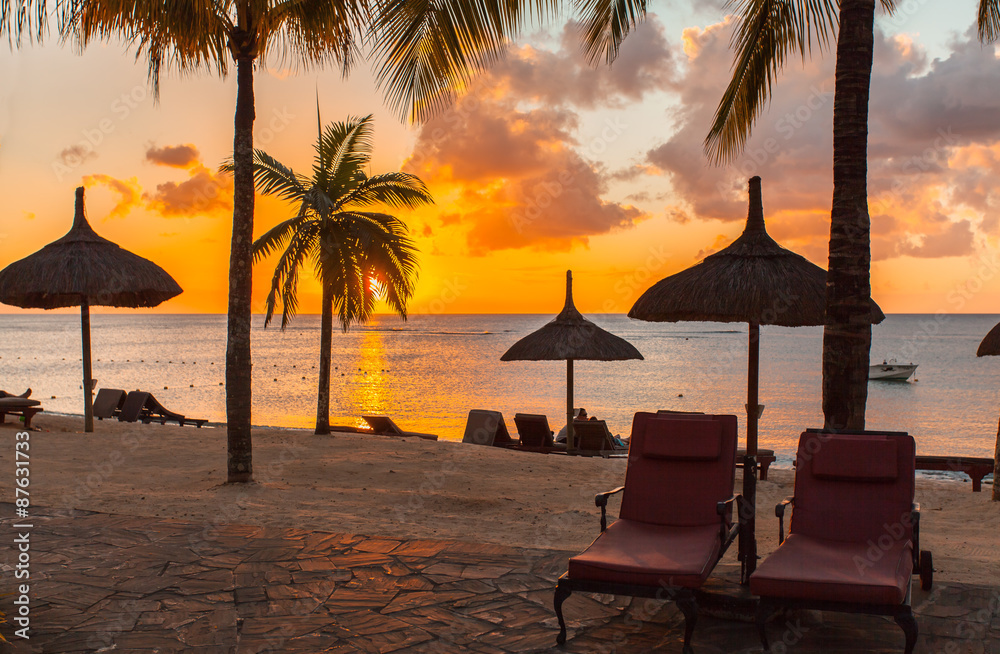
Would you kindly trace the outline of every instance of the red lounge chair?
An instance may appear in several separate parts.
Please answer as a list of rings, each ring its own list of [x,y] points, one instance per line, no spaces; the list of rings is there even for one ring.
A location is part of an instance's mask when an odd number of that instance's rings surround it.
[[[517,444],[508,433],[501,411],[475,410],[470,410],[462,443],[470,443],[490,446],[509,447]]]
[[[919,571],[924,590],[932,585],[932,564],[929,552],[919,552],[919,507],[914,504],[915,446],[912,436],[901,432],[872,432],[837,433],[809,430],[801,435],[797,454],[794,496],[777,505],[780,547],[762,562],[750,579],[750,592],[760,597],[756,621],[765,651],[769,651],[765,627],[766,619],[781,607],[890,615],[905,633],[905,653],[912,653],[918,632],[910,604],[910,578],[914,570]],[[787,539],[784,535],[783,512],[789,503],[794,506]]]
[[[739,498],[733,494],[737,423],[736,416],[707,416],[702,420],[690,420],[667,415],[637,413],[634,418],[625,486],[595,496],[595,502],[601,509],[601,535],[581,554],[570,559],[568,572],[559,579],[553,603],[560,627],[557,643],[566,642],[566,628],[561,604],[574,591],[670,599],[675,600],[685,617],[684,653],[691,653],[690,640],[698,616],[694,592],[701,587],[739,531],[738,525],[732,525],[732,508]],[[609,496],[623,490],[620,518],[606,528],[606,506]]]

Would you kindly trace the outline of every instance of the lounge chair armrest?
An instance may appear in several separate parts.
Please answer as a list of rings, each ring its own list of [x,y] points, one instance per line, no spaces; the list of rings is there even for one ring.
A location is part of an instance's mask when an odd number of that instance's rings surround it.
[[[595,494],[595,505],[601,508],[601,532],[606,531],[606,508],[609,497],[624,490],[624,486],[623,486],[601,493]]]
[[[733,504],[737,501],[740,496],[738,495],[734,495],[724,501],[716,503],[717,514],[724,518],[727,515],[731,515],[732,508]]]
[[[779,521],[779,545],[783,543],[784,537],[784,519],[785,511],[787,506],[794,503],[794,497],[791,496],[784,499],[775,506],[775,514]]]
[[[724,552],[735,536],[739,531],[742,521],[738,513],[736,524],[731,525],[732,509],[735,504],[738,508],[742,499],[742,495],[734,495],[724,501],[716,503],[716,507],[717,513],[720,517],[720,542],[722,546],[721,552]]]

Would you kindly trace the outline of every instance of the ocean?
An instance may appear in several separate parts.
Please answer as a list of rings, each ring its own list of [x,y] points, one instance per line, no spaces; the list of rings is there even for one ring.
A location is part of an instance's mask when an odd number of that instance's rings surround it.
[[[566,366],[564,362],[500,362],[500,357],[512,343],[553,318],[540,315],[416,315],[406,321],[382,315],[367,325],[333,335],[332,424],[361,425],[361,414],[387,414],[405,429],[439,434],[443,440],[461,440],[470,408],[501,410],[512,433],[515,412],[547,414],[554,429],[565,414]],[[920,365],[910,382],[869,382],[867,427],[909,431],[915,437],[919,454],[993,456],[999,408],[1000,357],[976,358],[977,345],[1000,316],[966,315],[891,315],[873,330],[872,363],[892,358]],[[627,436],[634,412],[668,409],[737,414],[742,437],[745,425],[747,325],[713,323],[644,323],[619,315],[588,315],[590,320],[633,343],[646,359],[639,362],[575,362],[575,403],[607,422],[613,432]],[[226,316],[220,315],[97,314],[92,316],[93,371],[99,387],[149,390],[170,410],[211,421],[225,421],[224,379]],[[82,414],[79,316],[67,314],[0,315],[0,388],[17,394],[29,386],[48,412]],[[760,421],[760,445],[790,459],[802,429],[821,426],[821,368],[822,328],[764,327],[761,338],[760,403],[766,406]],[[298,316],[287,330],[263,326],[262,317],[253,317],[254,389],[253,423],[257,425],[308,428],[314,425],[320,324],[318,316]]]

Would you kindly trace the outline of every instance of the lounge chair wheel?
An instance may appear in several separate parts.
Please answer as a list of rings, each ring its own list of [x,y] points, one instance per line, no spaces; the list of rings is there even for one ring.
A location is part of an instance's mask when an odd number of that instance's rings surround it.
[[[932,588],[933,580],[933,568],[932,555],[930,551],[922,550],[919,556],[919,574],[921,582],[921,589],[927,591]]]

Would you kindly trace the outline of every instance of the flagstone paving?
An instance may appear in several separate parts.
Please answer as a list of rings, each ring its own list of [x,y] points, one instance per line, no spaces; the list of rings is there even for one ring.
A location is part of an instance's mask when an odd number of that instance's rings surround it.
[[[563,651],[554,647],[557,624],[551,608],[553,582],[565,569],[568,552],[513,548],[489,544],[432,540],[407,540],[236,525],[221,525],[74,511],[70,514],[32,515],[30,538],[30,640],[16,638],[12,622],[0,629],[12,643],[6,651],[56,653],[87,652],[255,654],[261,652],[301,653],[466,652],[489,654],[544,651],[640,653],[649,651],[680,652],[684,621],[673,604],[648,600],[575,594],[565,604],[571,637]],[[914,604],[921,633],[917,652],[1000,654],[1000,589],[939,582],[929,594],[914,590]],[[890,621],[876,617],[804,612],[786,615],[770,626],[775,652],[902,652],[902,632]],[[724,562],[713,579],[694,638],[697,653],[761,651],[753,625],[730,616],[740,593],[736,566]],[[14,569],[17,559],[15,519],[0,519],[0,554],[4,583],[0,593],[15,590]],[[0,600],[7,617],[14,615],[14,596]],[[12,505],[0,505],[4,515],[13,515]]]

